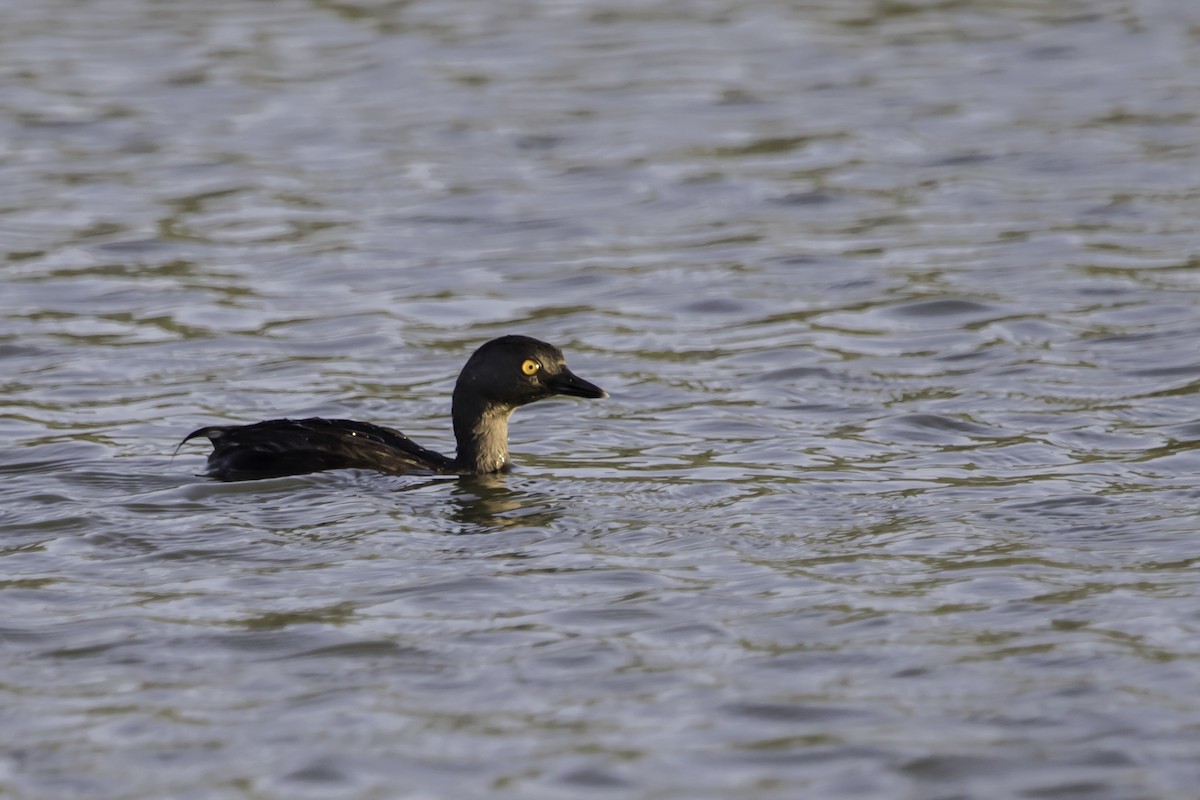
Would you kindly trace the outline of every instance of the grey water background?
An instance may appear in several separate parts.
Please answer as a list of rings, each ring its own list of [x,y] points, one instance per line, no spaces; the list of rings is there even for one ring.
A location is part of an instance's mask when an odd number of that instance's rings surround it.
[[[1200,489],[1200,4],[1162,0],[541,2],[46,1],[3,3],[0,30],[0,380],[0,796],[18,798],[562,798],[1195,798],[1200,774]],[[464,358],[483,340],[514,331],[559,343],[576,371],[612,392],[604,402],[550,401],[520,411],[512,424],[515,473],[481,482],[340,472],[234,485],[199,478],[205,447],[173,448],[198,425],[300,415],[344,416],[398,426],[426,445],[449,450],[448,394]]]

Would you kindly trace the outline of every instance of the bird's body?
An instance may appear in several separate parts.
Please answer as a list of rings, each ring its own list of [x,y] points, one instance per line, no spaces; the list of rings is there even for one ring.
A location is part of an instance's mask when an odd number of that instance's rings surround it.
[[[460,374],[454,391],[452,415],[458,452],[452,458],[420,446],[395,429],[357,421],[315,418],[297,420],[279,419],[238,426],[208,426],[192,432],[183,441],[206,436],[214,445],[207,464],[209,476],[230,481],[284,476],[344,468],[362,468],[390,474],[417,472],[484,474],[508,470],[508,418],[520,406],[557,394],[594,398],[607,396],[603,390],[571,373],[560,350],[544,342],[524,336],[505,336],[482,345],[470,358]]]
[[[368,469],[391,474],[414,472],[457,473],[455,461],[434,451],[422,448],[396,429],[350,420],[309,418],[296,420],[278,419],[240,426],[210,426],[194,431],[184,441],[203,436],[211,439],[213,450],[208,459],[207,470],[212,477],[235,481],[347,468]]]

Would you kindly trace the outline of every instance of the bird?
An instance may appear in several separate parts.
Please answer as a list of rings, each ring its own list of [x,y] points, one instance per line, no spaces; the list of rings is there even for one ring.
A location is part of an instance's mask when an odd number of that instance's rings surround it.
[[[471,475],[505,472],[512,468],[508,450],[508,420],[518,407],[556,395],[596,399],[609,396],[603,389],[575,375],[567,366],[561,349],[528,336],[507,335],[486,342],[471,355],[459,375],[452,396],[452,422],[458,449],[453,457],[422,447],[394,428],[352,420],[319,418],[275,419],[244,425],[218,425],[199,428],[187,435],[179,445],[206,436],[214,447],[207,460],[206,475],[222,481],[240,481],[279,477],[348,468],[366,469],[396,476],[410,472]]]

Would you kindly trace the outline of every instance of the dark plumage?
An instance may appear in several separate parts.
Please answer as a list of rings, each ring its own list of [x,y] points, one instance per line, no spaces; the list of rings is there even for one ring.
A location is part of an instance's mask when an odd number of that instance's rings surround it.
[[[369,469],[393,475],[417,471],[474,474],[500,472],[512,467],[508,459],[508,419],[517,407],[555,395],[599,398],[608,396],[602,389],[574,375],[567,367],[561,350],[549,344],[526,336],[505,336],[485,343],[470,357],[459,376],[453,393],[452,414],[457,451],[453,459],[415,444],[398,430],[362,422],[316,418],[298,420],[278,419],[240,426],[206,426],[190,433],[181,444],[198,437],[208,437],[214,446],[207,463],[208,476],[227,481],[257,479],[345,468]]]

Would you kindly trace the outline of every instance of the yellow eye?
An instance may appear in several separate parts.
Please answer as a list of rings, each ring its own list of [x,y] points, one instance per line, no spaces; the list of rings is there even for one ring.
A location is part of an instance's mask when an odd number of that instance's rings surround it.
[[[540,364],[536,361],[532,359],[526,359],[521,366],[522,371],[525,375],[530,376],[534,375],[540,368]]]

